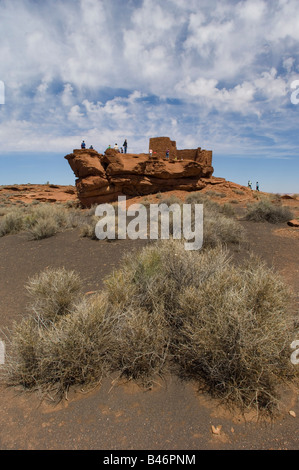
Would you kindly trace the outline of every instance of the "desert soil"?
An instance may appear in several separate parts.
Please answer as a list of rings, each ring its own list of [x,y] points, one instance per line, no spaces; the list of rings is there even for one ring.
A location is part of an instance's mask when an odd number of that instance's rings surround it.
[[[26,394],[18,390],[1,387],[0,420],[0,450],[7,450],[205,450],[252,450],[277,449],[298,450],[299,396],[292,390],[283,390],[281,416],[274,422],[258,421],[254,411],[244,417],[234,410],[229,411],[215,400],[198,393],[195,383],[182,383],[177,377],[170,376],[156,382],[152,390],[145,391],[132,382],[115,383],[111,377],[91,391],[81,389],[71,390],[67,398],[57,404],[40,400],[36,394]],[[28,278],[50,266],[55,268],[64,266],[79,273],[85,281],[83,296],[102,288],[104,277],[118,266],[125,251],[131,252],[143,246],[146,242],[125,240],[112,242],[96,241],[80,237],[78,230],[71,230],[40,241],[28,241],[24,234],[10,235],[0,238],[0,330],[7,331],[15,320],[19,321],[26,312],[27,299],[25,285]],[[259,255],[279,272],[293,291],[295,296],[294,313],[298,315],[299,299],[298,295],[299,279],[298,255],[299,251],[299,230],[283,224],[253,223],[240,220],[246,231],[248,242],[239,250],[234,250],[233,254],[237,262],[248,256],[250,251]],[[294,210],[298,211],[299,201],[286,201]]]

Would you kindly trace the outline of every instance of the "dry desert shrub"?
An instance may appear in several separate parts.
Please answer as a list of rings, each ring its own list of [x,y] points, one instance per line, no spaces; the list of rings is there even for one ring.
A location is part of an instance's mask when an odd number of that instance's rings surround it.
[[[114,356],[115,346],[112,334],[113,317],[108,312],[105,296],[98,296],[87,301],[83,301],[76,305],[71,313],[58,317],[52,323],[42,324],[31,317],[23,320],[20,324],[16,324],[13,335],[7,364],[5,372],[5,379],[8,385],[20,385],[27,389],[39,391],[43,397],[46,393],[53,399],[60,399],[68,390],[70,386],[82,384],[86,386],[90,384],[95,385],[109,372]]]
[[[232,191],[236,194],[240,195],[244,195],[245,193],[244,191],[236,188],[233,188]]]
[[[227,197],[226,196],[226,194],[221,192],[218,192],[213,190],[209,190],[204,193],[210,197],[223,198]]]
[[[59,226],[58,225],[54,220],[50,219],[39,219],[41,220],[37,220],[28,230],[27,232],[29,240],[39,240],[51,237],[56,234],[59,230]]]
[[[90,216],[89,216],[87,220],[81,225],[80,230],[80,236],[92,239],[97,239],[95,230],[98,219],[96,216],[92,215]]]
[[[136,381],[146,387],[150,387],[157,376],[162,376],[166,369],[169,355],[169,346],[170,340],[164,317],[159,309],[151,310],[137,304],[135,305],[127,306],[122,310],[118,317],[117,325],[113,330],[113,337],[116,342],[117,347],[115,348],[114,357],[115,361],[114,366],[120,375]]]
[[[41,203],[35,204],[33,203],[23,207],[10,210],[0,219],[0,237],[12,233],[17,233],[21,231],[27,232],[29,239],[37,240],[49,237],[60,231],[82,225],[86,219],[86,215],[78,208],[73,207],[69,208],[61,204]]]
[[[293,218],[293,214],[289,208],[285,206],[272,204],[270,201],[262,200],[257,203],[248,206],[246,215],[246,219],[256,222],[261,222],[266,221],[273,224],[287,221]]]
[[[60,398],[71,385],[96,383],[112,372],[138,381],[147,386],[166,370],[197,382],[199,387],[212,395],[245,410],[252,407],[273,415],[279,404],[279,386],[298,378],[298,373],[290,358],[290,345],[296,333],[288,305],[289,291],[277,275],[257,259],[251,258],[242,266],[234,266],[225,249],[221,246],[193,252],[185,250],[183,240],[165,240],[150,244],[132,256],[126,255],[120,268],[106,278],[103,291],[90,298],[80,300],[78,278],[66,271],[42,273],[29,282],[29,292],[32,296],[31,315],[15,326],[12,336],[10,359],[6,365],[6,382],[57,394]],[[64,288],[58,288],[63,282]]]
[[[82,282],[79,276],[73,271],[69,271],[64,268],[53,269],[53,268],[37,274],[28,281],[26,288],[30,296],[31,300],[29,307],[37,322],[45,325],[51,322],[55,322],[58,317],[63,316],[71,312],[74,306],[78,301],[80,297],[80,290],[82,286]]]
[[[183,321],[179,333],[176,337],[174,355],[180,368],[179,373],[198,382],[199,388],[207,391],[213,396],[221,399],[226,403],[237,405],[243,411],[254,406],[259,412],[275,413],[279,398],[278,392],[280,385],[296,378],[296,370],[290,360],[290,346],[295,334],[293,320],[286,308],[289,293],[280,279],[257,260],[251,260],[246,267],[236,268],[227,262],[227,258],[220,258],[220,267],[197,286],[191,285],[180,293],[178,314]]]
[[[22,211],[19,209],[13,209],[13,210],[6,212],[3,216],[0,221],[0,235],[1,237],[10,233],[18,233],[23,227],[23,220]]]
[[[204,215],[203,238],[203,247],[214,247],[218,245],[226,245],[231,244],[240,245],[245,239],[245,233],[243,227],[236,221],[230,217],[225,216],[224,214],[211,212],[205,212]]]
[[[279,277],[259,260],[252,258],[243,267],[234,267],[225,250],[219,246],[215,248],[196,253],[186,252],[181,242],[172,240],[145,247],[138,256],[126,260],[125,268],[119,271],[113,282],[108,281],[108,297],[112,298],[118,284],[118,297],[124,310],[128,304],[135,310],[142,308],[151,313],[158,314],[159,329],[165,328],[165,335],[159,344],[166,346],[163,364],[168,363],[181,376],[197,381],[200,388],[207,391],[213,396],[238,406],[243,410],[254,407],[260,412],[274,413],[279,402],[279,386],[298,377],[296,369],[290,360],[290,345],[294,338],[295,330],[293,319],[288,310],[289,291]]]
[[[230,204],[219,205],[219,204],[200,192],[195,192],[187,197],[185,203],[191,205],[191,229],[193,233],[196,229],[195,222],[195,212],[194,210],[195,204],[203,204],[203,248],[212,247],[223,244],[227,245],[230,244],[240,245],[245,239],[245,232],[242,226],[237,221],[233,219],[234,211]],[[181,201],[175,201],[174,204],[171,200],[168,204],[170,209],[176,205],[181,208],[181,225],[183,228],[183,212],[182,208],[183,204]],[[173,218],[170,218],[170,235],[174,236],[175,232],[173,222]],[[183,237],[183,230],[178,235]]]

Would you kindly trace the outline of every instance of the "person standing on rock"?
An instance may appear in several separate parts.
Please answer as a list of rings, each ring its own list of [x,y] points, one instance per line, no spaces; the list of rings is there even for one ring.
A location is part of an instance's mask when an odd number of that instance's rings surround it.
[[[86,145],[84,139],[81,143],[81,149],[85,149],[86,147]]]
[[[256,191],[259,191],[259,184],[260,183],[256,182]]]
[[[124,152],[126,155],[127,151],[127,140],[126,138],[123,144]]]
[[[166,150],[166,155],[165,157],[168,161],[169,157],[169,149]]]
[[[118,153],[119,149],[117,143],[115,143],[114,148]]]

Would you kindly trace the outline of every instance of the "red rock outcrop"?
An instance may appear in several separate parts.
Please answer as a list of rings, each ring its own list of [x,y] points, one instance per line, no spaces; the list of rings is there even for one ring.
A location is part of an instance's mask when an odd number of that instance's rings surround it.
[[[45,184],[29,184],[11,185],[0,186],[0,200],[8,201],[14,204],[25,203],[29,204],[35,201],[50,203],[60,202],[58,203],[70,202],[78,202],[76,187],[69,185],[59,185],[47,183]]]
[[[78,197],[84,207],[88,207],[93,204],[115,201],[120,194],[130,197],[144,195],[176,189],[188,191],[204,189],[208,182],[217,182],[218,178],[213,178],[212,152],[199,149],[189,150],[176,150],[176,143],[167,137],[150,139],[150,147],[153,151],[153,156],[144,153],[140,154],[122,154],[113,149],[107,149],[103,155],[92,149],[77,149],[65,156],[76,177],[76,185]],[[164,159],[167,147],[171,151],[169,160]]]

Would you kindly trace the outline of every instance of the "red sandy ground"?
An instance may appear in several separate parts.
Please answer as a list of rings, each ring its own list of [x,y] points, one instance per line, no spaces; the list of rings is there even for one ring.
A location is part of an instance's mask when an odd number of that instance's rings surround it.
[[[173,376],[157,381],[151,391],[144,391],[132,382],[116,384],[111,380],[104,380],[103,384],[91,391],[80,389],[72,390],[67,398],[57,405],[46,402],[41,403],[35,394],[25,394],[14,389],[1,388],[0,419],[0,450],[70,449],[143,450],[160,450],[164,451],[208,449],[214,450],[243,449],[298,449],[298,427],[299,407],[297,394],[294,390],[282,391],[283,404],[281,416],[273,423],[257,421],[255,413],[250,413],[244,417],[234,410],[228,411],[215,400],[197,392],[195,384],[181,382]],[[19,320],[26,312],[27,297],[24,286],[29,277],[49,266],[76,270],[86,282],[83,294],[101,289],[104,277],[117,267],[124,252],[133,250],[142,246],[144,241],[121,240],[110,243],[81,238],[77,230],[70,230],[44,240],[28,241],[22,234],[0,237],[0,329],[10,328],[13,320]],[[295,292],[295,311],[298,315],[298,301],[299,273],[298,264],[299,242],[299,230],[284,224],[275,225],[240,221],[246,230],[248,244],[233,255],[238,259],[248,256],[249,251],[254,251],[279,272]],[[8,203],[29,202],[35,199],[60,202],[77,199],[72,187],[50,187],[46,185],[21,185],[16,189],[11,187],[0,187],[0,201]],[[238,195],[229,187],[218,185],[212,190],[225,192],[226,198],[214,198],[221,203],[237,199],[236,211],[256,200],[253,192],[245,188],[245,195]],[[299,212],[299,199],[283,199],[283,204],[290,206],[298,218]],[[166,195],[173,194],[184,199],[186,192],[172,191]],[[149,201],[158,202],[157,196],[146,196]],[[221,431],[217,434],[212,433],[212,426]],[[145,199],[141,198],[130,199],[130,203]],[[288,412],[293,411],[295,416]]]

